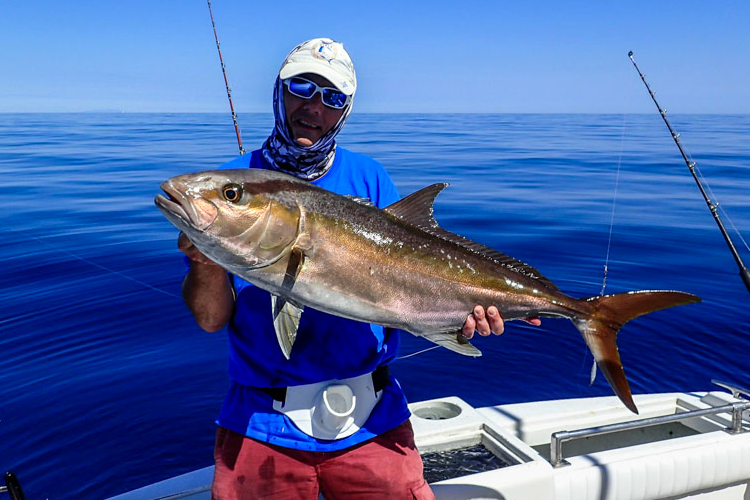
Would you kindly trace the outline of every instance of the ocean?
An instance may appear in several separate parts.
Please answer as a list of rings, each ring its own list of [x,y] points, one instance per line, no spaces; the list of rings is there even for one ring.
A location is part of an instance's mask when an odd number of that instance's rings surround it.
[[[238,154],[229,114],[0,114],[0,208],[3,224],[0,252],[0,473],[13,469],[30,499],[98,500],[211,464],[215,419],[228,385],[225,332],[206,334],[195,325],[179,294],[184,262],[176,247],[177,231],[152,204],[161,182],[177,174],[214,168]],[[723,238],[659,115],[359,114],[355,111],[337,141],[344,147],[374,157],[385,166],[403,196],[434,182],[451,183],[435,202],[435,215],[441,226],[529,263],[575,298],[600,294],[607,262],[605,294],[642,289],[675,289],[701,295],[703,302],[653,313],[626,324],[619,337],[620,354],[634,393],[711,390],[712,378],[749,385],[750,299]],[[477,339],[483,358],[465,358],[441,348],[408,357],[432,344],[405,334],[400,359],[391,366],[412,402],[456,394],[474,406],[612,394],[602,374],[589,386],[592,358],[579,334],[568,320],[545,318],[540,328],[512,321],[502,336]],[[750,235],[750,115],[674,115],[669,118],[720,204],[720,213],[746,262],[750,252],[741,237]],[[259,146],[274,125],[271,114],[239,115],[244,145],[250,150]]]

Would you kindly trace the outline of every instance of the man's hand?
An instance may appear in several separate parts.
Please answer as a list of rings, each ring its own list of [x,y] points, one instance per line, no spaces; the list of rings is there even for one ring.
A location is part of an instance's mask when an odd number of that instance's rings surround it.
[[[234,292],[226,271],[199,251],[182,231],[178,238],[178,247],[190,260],[189,270],[183,281],[182,292],[185,302],[201,328],[209,332],[215,332],[222,328],[230,319],[234,310]]]
[[[178,249],[184,253],[190,260],[202,264],[218,266],[219,265],[215,263],[198,250],[195,246],[183,232],[180,232],[178,239]]]
[[[462,334],[466,339],[471,339],[476,331],[483,336],[488,336],[491,332],[498,336],[504,332],[504,322],[498,310],[495,306],[489,306],[486,311],[482,305],[476,305],[471,315],[469,314],[462,328]],[[542,321],[538,318],[531,318],[523,320],[534,326],[539,326]]]

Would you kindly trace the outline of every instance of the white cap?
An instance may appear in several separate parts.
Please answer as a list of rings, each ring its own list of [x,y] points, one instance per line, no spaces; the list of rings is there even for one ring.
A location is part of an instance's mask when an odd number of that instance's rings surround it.
[[[306,73],[311,73],[322,76],[328,80],[337,88],[346,95],[354,95],[357,85],[354,67],[349,55],[342,44],[328,38],[316,38],[305,42],[297,46],[288,54],[279,71],[279,76],[282,80]]]

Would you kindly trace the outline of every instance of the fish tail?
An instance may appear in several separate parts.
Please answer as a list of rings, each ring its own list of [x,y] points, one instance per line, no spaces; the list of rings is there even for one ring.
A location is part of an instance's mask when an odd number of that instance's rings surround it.
[[[617,334],[621,327],[630,320],[645,314],[669,307],[701,301],[699,297],[688,293],[673,291],[639,291],[627,293],[592,297],[581,299],[593,307],[590,316],[573,319],[574,323],[584,338],[598,365],[616,394],[629,410],[638,414],[637,408],[633,401],[631,391],[620,358],[616,342]]]

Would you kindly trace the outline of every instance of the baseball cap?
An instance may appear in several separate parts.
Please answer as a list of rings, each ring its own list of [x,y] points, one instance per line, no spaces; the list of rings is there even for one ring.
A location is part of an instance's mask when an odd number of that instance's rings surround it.
[[[305,73],[311,73],[319,75],[327,79],[337,88],[346,95],[354,95],[357,86],[355,70],[350,57],[342,43],[326,38],[316,38],[304,42],[293,49],[286,57],[279,71],[279,76],[282,80]]]

